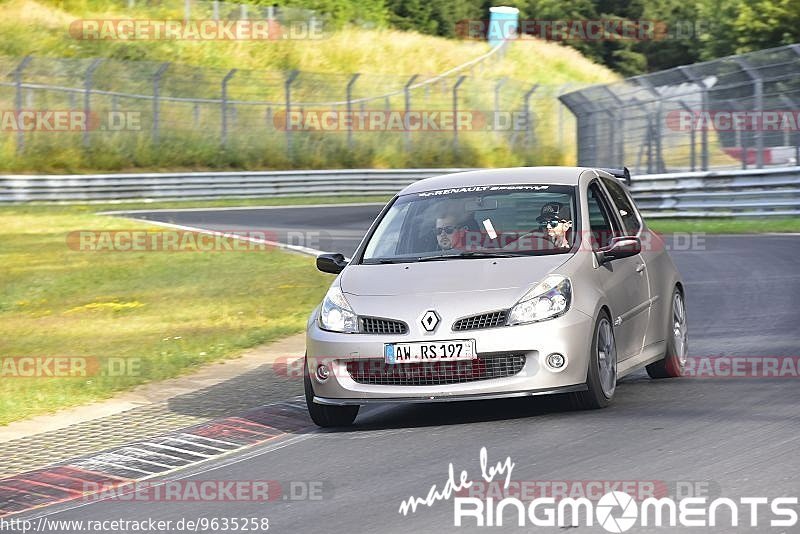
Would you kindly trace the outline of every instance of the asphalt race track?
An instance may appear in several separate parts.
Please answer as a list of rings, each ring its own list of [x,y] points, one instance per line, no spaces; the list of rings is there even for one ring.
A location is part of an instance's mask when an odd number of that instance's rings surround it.
[[[177,474],[196,480],[272,480],[321,484],[321,500],[278,499],[274,502],[141,502],[110,500],[77,506],[69,503],[28,513],[30,518],[102,520],[269,517],[270,532],[285,533],[425,532],[476,531],[474,519],[467,519],[463,528],[454,527],[454,504],[447,499],[404,516],[398,512],[401,502],[410,496],[425,498],[434,483],[440,490],[448,478],[448,464],[452,462],[456,474],[465,469],[473,481],[481,478],[479,451],[486,446],[490,466],[509,457],[514,463],[512,481],[545,481],[549,484],[584,485],[590,481],[628,481],[666,486],[671,494],[729,498],[798,496],[800,490],[800,390],[797,375],[783,378],[687,378],[653,381],[641,371],[620,381],[614,404],[606,410],[583,412],[569,410],[558,397],[460,403],[370,407],[362,410],[353,429],[300,434]],[[686,282],[691,356],[796,356],[800,354],[800,236],[703,236],[693,251],[674,241],[672,255]],[[381,206],[357,207],[251,209],[137,213],[130,216],[223,231],[272,230],[282,242],[290,233],[316,235],[317,242],[292,243],[350,255]],[[728,520],[714,532],[799,532],[800,526],[769,528],[770,510],[762,506],[758,512],[759,527],[741,526],[732,529]],[[636,525],[630,532],[674,532],[673,528]],[[598,524],[571,528],[570,532],[607,532]],[[532,531],[532,525],[517,529],[513,510],[507,513],[515,530]],[[559,532],[551,526],[536,531]],[[705,528],[684,528],[689,533]]]

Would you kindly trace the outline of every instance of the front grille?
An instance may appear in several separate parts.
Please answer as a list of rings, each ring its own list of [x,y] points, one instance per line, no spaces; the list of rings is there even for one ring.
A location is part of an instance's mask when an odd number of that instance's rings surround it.
[[[351,360],[346,363],[347,371],[356,383],[378,385],[423,386],[463,383],[514,376],[523,369],[526,359],[524,354],[489,354],[479,355],[477,359],[457,361],[405,363],[399,364],[388,364],[382,359]]]
[[[369,317],[360,318],[362,326],[361,333],[372,334],[405,334],[408,330],[407,325],[403,322],[394,320]]]
[[[505,324],[507,313],[507,311],[503,310],[494,312],[477,315],[460,319],[455,322],[453,326],[454,331],[472,330],[490,328],[501,326]]]

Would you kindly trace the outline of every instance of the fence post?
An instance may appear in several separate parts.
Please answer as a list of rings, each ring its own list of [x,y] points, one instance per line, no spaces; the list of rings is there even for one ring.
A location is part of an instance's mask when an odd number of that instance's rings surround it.
[[[739,57],[734,59],[740,67],[749,77],[753,85],[753,90],[754,110],[759,118],[759,124],[763,119],[763,81],[762,77],[758,75],[757,70],[750,65],[744,58]],[[763,127],[755,128],[755,133],[756,167],[759,169],[763,168],[764,160],[763,154],[764,150]],[[742,146],[743,158],[744,163],[746,160],[746,154]],[[746,133],[742,133],[743,140]]]
[[[351,150],[353,146],[353,140],[352,123],[353,119],[352,110],[352,87],[360,76],[360,73],[355,73],[350,78],[346,86],[346,111],[347,115],[346,119],[347,129],[347,140],[348,146]]]
[[[411,76],[404,86],[404,106],[405,110],[404,123],[404,133],[405,149],[407,153],[410,150],[411,136],[409,117],[411,106],[410,88],[419,76],[420,75],[416,74]]]
[[[557,94],[558,106],[557,116],[558,124],[558,143],[559,147],[563,146],[564,140],[564,124],[563,126],[564,118],[563,111],[565,107],[563,103],[560,99],[560,96],[566,93],[567,89],[568,89],[574,84],[567,83],[560,86]]]
[[[526,124],[526,145],[530,147],[533,140],[533,123],[530,108],[530,100],[535,91],[538,89],[539,84],[537,83],[532,86],[524,95],[524,109]]]
[[[653,174],[653,148],[652,131],[653,127],[651,114],[648,113],[646,118],[647,126],[647,135],[646,139],[647,147],[647,174]]]
[[[22,87],[22,75],[23,71],[31,61],[34,58],[30,55],[25,57],[15,69],[13,72],[16,88],[15,101],[15,110],[18,121],[22,109],[23,102]],[[16,152],[21,153],[24,149],[24,132],[22,128],[17,128],[17,141]]]
[[[289,72],[284,84],[285,88],[285,123],[287,146],[287,155],[290,162],[293,160],[292,141],[292,135],[290,114],[291,110],[291,85],[298,76],[300,72],[297,70],[293,70]]]
[[[184,22],[187,23],[191,17],[191,0],[185,0],[184,3]]]
[[[152,132],[153,142],[158,142],[159,138],[160,104],[159,98],[160,94],[160,84],[163,74],[169,66],[169,62],[160,65],[153,78],[153,121]]]
[[[696,169],[696,137],[695,128],[691,126],[690,131],[690,152],[691,170],[693,173]],[[693,116],[693,113],[691,109],[683,100],[679,100],[679,103],[686,112]]]
[[[496,121],[498,116],[500,109],[500,92],[503,85],[507,82],[506,78],[500,78],[496,83],[494,89],[494,116]]]
[[[795,130],[793,133],[791,127],[788,123],[783,132],[784,140],[784,146],[794,146],[795,150],[795,165],[800,165],[800,139],[798,139],[799,133]],[[796,109],[797,104],[795,102],[784,95],[780,95],[779,97],[781,101],[786,106],[786,109]],[[797,54],[800,54],[800,47],[796,47]]]
[[[453,87],[453,142],[454,152],[457,152],[459,147],[458,132],[458,89],[461,84],[466,80],[466,76],[462,75],[457,80]]]
[[[684,66],[678,66],[677,70],[683,74],[691,82],[698,86],[701,91],[701,103],[702,107],[701,112],[707,112],[709,103],[708,96],[708,88],[701,77],[696,76],[693,72]],[[708,170],[709,161],[708,144],[708,128],[704,126],[701,130],[701,170],[704,171]]]
[[[212,17],[215,21],[219,20],[219,0],[213,0],[212,5]]]
[[[90,117],[90,98],[93,80],[93,74],[100,65],[103,60],[101,59],[95,59],[88,68],[85,75],[84,84],[84,103],[83,107],[85,126],[82,136],[83,146],[88,147],[90,143],[89,131]]]
[[[228,120],[228,116],[227,103],[228,99],[227,90],[229,80],[234,76],[238,69],[231,69],[222,80],[221,87],[221,144],[223,148],[227,148]]]

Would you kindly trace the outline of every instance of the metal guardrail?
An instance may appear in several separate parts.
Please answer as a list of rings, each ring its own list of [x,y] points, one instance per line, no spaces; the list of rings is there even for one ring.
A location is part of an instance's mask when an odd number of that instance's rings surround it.
[[[0,175],[0,203],[34,202],[87,203],[137,201],[236,198],[284,196],[391,195],[410,183],[427,177],[469,170],[456,168],[382,170],[367,169],[343,170],[166,173],[79,175]],[[642,175],[634,176],[631,190],[646,218],[681,217],[800,216],[800,167],[774,169],[694,172]]]
[[[433,176],[469,170],[454,168],[375,170],[371,169],[339,170],[223,172],[168,173],[77,175],[0,175],[0,202],[107,202],[111,201],[240,198],[273,196],[391,195],[414,181]]]
[[[650,218],[678,217],[741,216],[800,216],[800,167],[785,168],[725,171],[713,171],[655,174],[634,176],[631,191],[644,215]]]

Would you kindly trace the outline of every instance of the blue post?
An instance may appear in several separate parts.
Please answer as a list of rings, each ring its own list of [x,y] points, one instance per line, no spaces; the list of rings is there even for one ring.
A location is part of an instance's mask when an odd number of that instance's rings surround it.
[[[491,47],[495,47],[503,43],[507,40],[516,38],[519,25],[519,9],[505,6],[490,7],[490,14],[489,25],[487,29],[487,39]]]

